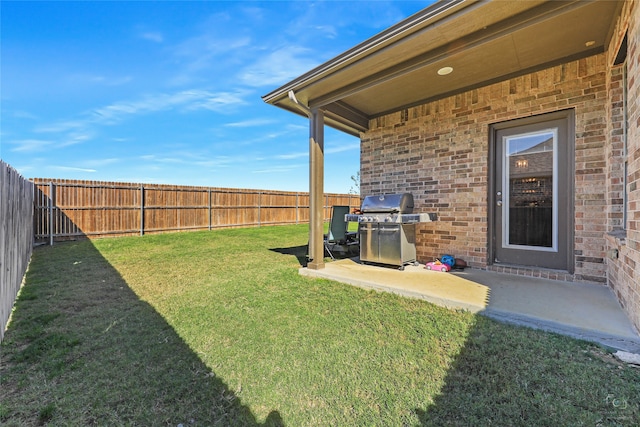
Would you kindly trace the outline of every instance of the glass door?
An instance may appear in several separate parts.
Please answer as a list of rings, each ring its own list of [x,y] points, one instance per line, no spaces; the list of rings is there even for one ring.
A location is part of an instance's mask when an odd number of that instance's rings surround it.
[[[573,162],[569,160],[572,144],[569,139],[567,119],[539,120],[530,119],[519,126],[512,126],[494,130],[494,185],[491,200],[493,204],[493,226],[492,251],[494,263],[499,263],[568,270],[572,264],[570,251],[573,222],[572,205],[573,191],[572,178]]]

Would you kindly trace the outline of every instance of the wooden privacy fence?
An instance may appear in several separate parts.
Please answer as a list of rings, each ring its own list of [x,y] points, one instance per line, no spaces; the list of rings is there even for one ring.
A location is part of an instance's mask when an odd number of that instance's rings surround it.
[[[32,254],[34,225],[33,217],[34,185],[22,177],[12,168],[0,160],[0,341],[2,341],[12,308],[26,271]]]
[[[139,184],[91,181],[32,179],[35,184],[35,240],[52,243],[56,240],[65,240],[76,237],[101,237],[223,228],[309,223],[309,193],[299,192],[163,185]],[[351,207],[360,207],[359,195],[345,194],[324,194],[325,218],[329,219],[332,205],[347,205]]]

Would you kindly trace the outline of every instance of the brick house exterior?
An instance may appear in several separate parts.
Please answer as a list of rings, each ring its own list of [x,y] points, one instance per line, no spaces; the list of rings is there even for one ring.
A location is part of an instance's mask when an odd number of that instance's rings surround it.
[[[421,224],[418,231],[417,247],[419,260],[428,260],[448,252],[466,260],[472,267],[487,268],[487,238],[488,151],[489,124],[564,109],[575,109],[576,127],[576,200],[575,204],[576,224],[576,280],[605,282],[604,237],[608,220],[605,208],[606,174],[607,119],[603,114],[608,94],[606,79],[606,56],[602,54],[569,63],[372,120],[371,130],[362,136],[361,153],[361,193],[366,194],[412,192],[420,209],[438,213],[438,222]],[[537,273],[554,278],[573,279],[571,275],[547,271]]]
[[[371,120],[370,129],[361,136],[361,194],[413,192],[417,205],[426,211],[439,213],[439,222],[419,224],[416,242],[418,257],[422,262],[449,252],[464,259],[473,267],[554,279],[607,283],[615,292],[636,326],[640,328],[640,226],[640,144],[638,104],[640,100],[640,52],[638,48],[640,12],[635,2],[628,2],[608,52],[560,65]],[[572,108],[575,112],[575,272],[571,274],[552,270],[517,267],[499,267],[489,264],[487,222],[489,124]],[[629,218],[626,239],[610,232],[622,229],[623,182],[622,99],[622,66],[611,66],[625,28],[629,28],[628,88]],[[606,256],[608,249],[618,249],[618,259],[611,259]]]
[[[465,259],[471,267],[515,274],[569,281],[602,283],[613,290],[635,327],[640,330],[640,10],[637,0],[620,3],[610,24],[611,33],[602,51],[443,97],[368,118],[366,126],[359,132],[361,143],[360,190],[362,195],[407,192],[413,193],[418,211],[438,213],[438,222],[419,224],[416,240],[418,261],[425,262],[446,253]],[[565,270],[497,263],[492,258],[492,224],[495,201],[492,192],[492,134],[494,126],[522,119],[543,117],[557,113],[566,114],[570,119],[572,145],[568,163],[557,165],[570,171],[568,214],[572,216],[568,247],[570,263]]]

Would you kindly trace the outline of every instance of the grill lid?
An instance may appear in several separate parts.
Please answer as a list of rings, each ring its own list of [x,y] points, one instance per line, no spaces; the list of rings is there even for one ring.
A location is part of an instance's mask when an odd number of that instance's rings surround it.
[[[363,201],[361,207],[361,213],[395,213],[408,214],[413,212],[414,204],[413,195],[410,193],[400,193],[398,194],[387,194],[366,196]]]

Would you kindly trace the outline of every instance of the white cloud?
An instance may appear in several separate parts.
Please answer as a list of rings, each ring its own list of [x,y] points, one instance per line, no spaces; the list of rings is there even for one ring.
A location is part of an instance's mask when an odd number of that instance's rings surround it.
[[[61,121],[54,123],[43,125],[36,127],[34,131],[38,133],[57,133],[66,132],[70,131],[84,128],[86,125],[86,121],[82,120],[70,120],[66,121]]]
[[[299,158],[308,157],[309,153],[307,151],[303,152],[291,153],[286,154],[282,154],[274,156],[277,159],[287,160],[291,159],[295,159]]]
[[[210,159],[194,162],[199,166],[211,168],[222,167],[228,167],[241,161],[240,159],[229,156],[217,156]]]
[[[155,31],[148,31],[140,34],[140,37],[145,40],[151,41],[157,43],[162,43],[164,40],[163,34],[159,32]]]
[[[325,153],[331,154],[335,153],[339,153],[347,151],[358,150],[360,149],[360,144],[361,143],[357,142],[355,143],[351,143],[342,145],[334,146],[325,150]]]
[[[234,122],[228,123],[223,126],[228,127],[239,128],[252,127],[257,127],[266,125],[274,123],[274,121],[269,119],[262,119],[256,118],[258,119],[251,119],[238,122]]]
[[[50,166],[51,169],[66,171],[72,171],[81,172],[94,173],[98,171],[94,169],[84,168],[75,167],[61,166],[57,166],[53,165],[55,166]]]
[[[25,119],[34,120],[38,119],[38,117],[30,112],[18,110],[12,113],[13,117],[21,119]]]
[[[116,102],[93,110],[84,114],[84,118],[72,120],[64,120],[52,123],[40,125],[33,130],[37,133],[60,134],[55,141],[42,139],[26,139],[15,141],[13,151],[30,152],[43,150],[51,146],[65,147],[83,143],[93,139],[96,134],[96,127],[115,125],[139,115],[151,114],[162,111],[177,111],[183,113],[202,110],[206,110],[221,113],[233,112],[234,108],[246,104],[245,97],[249,91],[218,92],[202,89],[193,89],[170,93],[162,93],[144,96],[138,99]],[[114,141],[123,142],[124,138],[110,138]]]
[[[175,76],[168,81],[171,85],[182,86],[199,81],[208,81],[217,75],[223,78],[232,74],[224,71],[227,67],[237,67],[241,62],[240,57],[246,55],[248,49],[254,42],[250,36],[245,34],[236,34],[240,29],[226,30],[225,25],[230,18],[224,14],[219,14],[207,20],[208,25],[204,25],[200,33],[183,41],[170,49],[173,61],[178,64]]]
[[[143,161],[151,163],[168,164],[177,164],[192,165],[209,168],[223,167],[227,167],[233,164],[237,164],[242,161],[246,162],[250,160],[243,156],[231,156],[219,155],[210,157],[204,153],[195,154],[190,151],[183,151],[181,152],[174,152],[162,157],[152,154],[140,156]]]
[[[96,82],[108,86],[119,86],[124,85],[131,82],[134,79],[130,76],[114,77],[110,77],[98,76]]]
[[[266,55],[261,57],[254,63],[243,70],[239,76],[239,80],[245,84],[253,87],[272,86],[278,85],[286,82],[310,70],[319,64],[319,59],[313,56],[313,52],[309,49],[298,46],[291,45],[276,50]]]
[[[322,34],[326,37],[332,39],[336,38],[338,34],[338,32],[334,26],[330,25],[317,25],[313,27],[316,31],[317,31]]]
[[[334,154],[349,151],[355,150],[359,150],[360,147],[359,142],[342,145],[339,145],[328,148],[325,149],[325,154]],[[309,155],[308,151],[299,151],[301,152],[286,153],[273,156],[275,159],[288,160],[308,157]]]
[[[14,147],[9,151],[16,152],[39,152],[49,150],[53,148],[61,148],[83,143],[94,138],[94,134],[91,132],[71,132],[55,140],[47,139],[27,139],[17,140],[9,142]]]
[[[16,146],[9,151],[16,152],[33,152],[42,151],[54,144],[54,142],[49,140],[31,139],[26,139],[22,140],[11,141],[11,145]]]
[[[288,124],[287,123],[286,127],[288,130],[293,131],[305,131],[309,129],[308,125],[307,125]]]
[[[259,7],[247,6],[243,3],[241,10],[242,12],[250,21],[255,22],[263,21],[265,17],[265,10]]]
[[[228,92],[208,93],[204,92],[197,100],[195,99],[185,107],[188,110],[197,110],[204,109],[220,113],[227,112],[229,108],[237,107],[238,106],[248,104],[244,99],[246,92]]]
[[[105,158],[103,159],[89,159],[84,161],[85,164],[89,167],[95,168],[119,163],[122,160],[118,158]]]
[[[74,75],[70,76],[70,80],[74,81],[74,83],[80,83],[85,82],[90,84],[94,84],[106,86],[120,86],[128,83],[133,80],[131,76],[126,76],[112,77],[101,75]]]
[[[87,73],[80,72],[78,73],[72,73],[60,78],[64,80],[66,85],[73,87],[76,90],[86,91],[95,86],[104,87],[116,87],[128,84],[134,81],[133,77],[129,75],[119,75],[117,71],[113,73],[115,75],[109,75],[107,70],[107,74]]]
[[[252,173],[257,174],[283,173],[295,170],[301,167],[301,165],[288,165],[286,166],[277,166],[266,169],[256,170],[252,171]]]
[[[236,51],[250,45],[252,41],[249,36],[239,36],[232,38],[213,33],[206,33],[191,38],[178,45],[173,51],[176,56],[187,58],[189,60],[188,65],[190,69],[200,69],[205,64],[209,64],[213,58],[227,53]]]
[[[64,147],[79,144],[93,139],[94,135],[92,132],[73,132],[68,135],[64,141],[57,146],[59,147]]]
[[[175,109],[186,111],[200,110],[204,109],[217,112],[226,112],[230,108],[246,104],[244,97],[246,93],[241,91],[233,92],[215,92],[198,89],[192,89],[169,94],[158,94],[146,96],[139,100],[119,102],[93,110],[92,122],[104,124],[114,124],[129,116]]]

